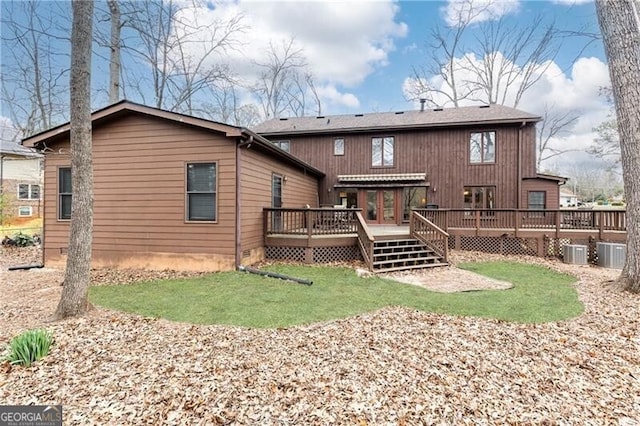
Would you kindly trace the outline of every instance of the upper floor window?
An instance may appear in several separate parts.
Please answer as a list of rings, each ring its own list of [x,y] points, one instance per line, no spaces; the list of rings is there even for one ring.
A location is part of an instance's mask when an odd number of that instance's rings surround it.
[[[58,219],[63,220],[69,220],[71,217],[72,189],[71,168],[58,168]]]
[[[287,152],[290,152],[290,141],[288,140],[280,140],[278,141],[273,141],[272,143],[277,146],[281,149]]]
[[[187,167],[187,221],[217,221],[217,163],[189,163]]]
[[[340,155],[344,155],[345,149],[345,140],[342,138],[337,138],[335,139],[334,140],[334,155],[338,156]]]
[[[372,166],[394,166],[394,137],[377,137],[372,139]]]
[[[470,143],[469,147],[470,151],[470,163],[495,163],[495,146],[496,136],[495,131],[486,131],[484,132],[472,132],[470,136]]]
[[[40,199],[40,185],[36,184],[18,184],[18,199],[23,200],[36,200]]]

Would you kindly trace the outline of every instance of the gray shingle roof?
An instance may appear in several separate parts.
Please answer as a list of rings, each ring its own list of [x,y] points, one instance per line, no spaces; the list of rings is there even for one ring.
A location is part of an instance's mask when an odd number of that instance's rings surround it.
[[[30,148],[25,147],[15,142],[11,141],[4,140],[0,140],[0,154],[11,156],[26,157],[37,157],[42,156],[38,152]]]
[[[488,106],[477,106],[453,108],[417,110],[409,111],[308,117],[277,118],[266,121],[252,128],[257,133],[268,135],[304,133],[315,133],[349,131],[363,131],[367,130],[455,126],[461,125],[526,122],[534,122],[542,120],[539,116],[508,107],[496,104]]]

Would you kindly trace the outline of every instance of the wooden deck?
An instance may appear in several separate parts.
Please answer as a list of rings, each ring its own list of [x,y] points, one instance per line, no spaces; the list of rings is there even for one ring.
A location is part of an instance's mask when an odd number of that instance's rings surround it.
[[[597,241],[626,242],[626,212],[622,210],[524,210],[508,209],[496,210],[440,209],[436,210],[426,209],[413,210],[419,221],[424,220],[420,228],[414,228],[414,214],[410,225],[367,225],[362,218],[360,209],[264,209],[264,246],[309,248],[359,246],[362,252],[377,240],[400,238],[418,238],[428,243],[430,238],[437,238],[439,248],[443,245],[457,249],[479,249],[483,247],[509,245],[509,241],[533,242],[534,249],[527,249],[526,253],[535,254],[539,256],[560,255],[562,244],[593,242]],[[549,249],[551,240],[556,249]],[[442,252],[446,256],[446,246]]]

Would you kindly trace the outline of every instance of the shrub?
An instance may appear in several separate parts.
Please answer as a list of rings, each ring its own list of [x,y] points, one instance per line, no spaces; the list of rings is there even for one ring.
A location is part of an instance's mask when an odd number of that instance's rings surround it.
[[[8,348],[9,352],[5,359],[13,365],[22,365],[28,367],[34,362],[41,359],[48,354],[54,340],[52,334],[43,329],[29,330],[21,334],[16,336],[12,339]]]
[[[21,232],[17,234],[11,239],[15,242],[16,246],[20,247],[24,247],[31,246],[35,245],[35,241],[33,237],[22,233]]]

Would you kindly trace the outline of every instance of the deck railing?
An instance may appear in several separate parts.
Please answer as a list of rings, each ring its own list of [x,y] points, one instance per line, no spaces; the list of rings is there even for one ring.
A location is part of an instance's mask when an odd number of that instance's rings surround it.
[[[265,208],[263,211],[264,228],[265,235],[305,235],[309,236],[320,235],[353,234],[357,233],[357,223],[356,214],[361,209],[333,208]]]
[[[365,263],[370,271],[374,271],[373,270],[374,242],[375,240],[373,236],[370,232],[368,227],[360,211],[356,212],[357,227],[358,245],[363,258]]]
[[[421,209],[415,209],[414,211],[425,217],[445,231],[453,228],[460,229],[482,230],[501,229],[515,230],[538,229],[547,229],[555,231],[566,230],[621,231],[626,231],[626,210],[528,210],[506,209],[443,209],[439,210]]]
[[[411,236],[421,241],[437,254],[442,257],[445,262],[448,262],[448,242],[449,234],[436,225],[430,220],[426,218],[414,210],[410,217],[410,232]]]

